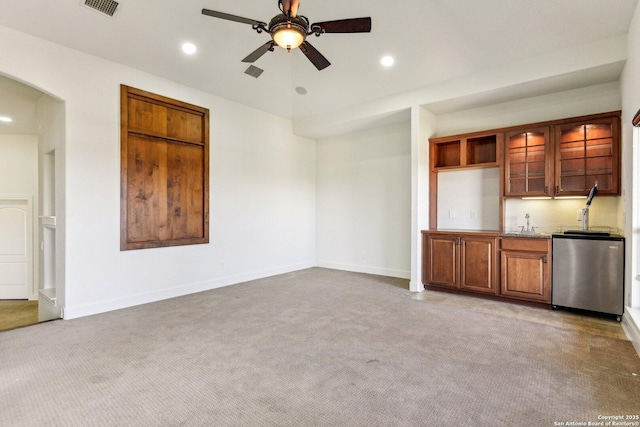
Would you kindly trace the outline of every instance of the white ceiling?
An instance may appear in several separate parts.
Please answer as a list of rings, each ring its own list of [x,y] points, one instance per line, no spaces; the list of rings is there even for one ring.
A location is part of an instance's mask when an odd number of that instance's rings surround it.
[[[240,60],[269,39],[266,34],[258,34],[247,25],[201,15],[201,9],[206,8],[267,22],[278,13],[277,0],[121,0],[115,17],[111,18],[84,6],[84,0],[1,0],[0,5],[0,24],[94,55],[136,68],[287,118],[302,119],[352,105],[359,105],[396,94],[419,89],[559,50],[626,34],[638,0],[406,0],[402,2],[370,0],[301,0],[299,12],[312,22],[370,16],[373,22],[371,34],[325,34],[318,38],[311,35],[309,41],[332,62],[332,66],[318,72],[300,51],[287,52],[281,49],[266,54],[254,64],[266,71],[257,80],[242,73],[247,66]],[[180,46],[185,40],[195,43],[200,50],[191,58],[181,53]],[[387,70],[380,65],[380,57],[388,54],[395,57],[397,65]],[[617,79],[621,68],[615,66],[599,80]],[[309,92],[302,97],[294,91],[300,85]],[[576,79],[566,79],[566,89],[576,85]],[[450,110],[455,104],[445,104],[434,107]],[[563,89],[556,81],[554,91]]]

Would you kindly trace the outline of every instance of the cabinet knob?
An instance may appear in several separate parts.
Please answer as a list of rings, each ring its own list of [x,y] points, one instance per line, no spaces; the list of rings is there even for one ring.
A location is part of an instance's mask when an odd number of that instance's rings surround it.
[[[545,194],[549,194],[549,188],[547,184],[545,187],[544,193],[545,191]]]
[[[548,261],[547,255],[544,255],[542,259],[543,263],[545,263],[545,265]]]

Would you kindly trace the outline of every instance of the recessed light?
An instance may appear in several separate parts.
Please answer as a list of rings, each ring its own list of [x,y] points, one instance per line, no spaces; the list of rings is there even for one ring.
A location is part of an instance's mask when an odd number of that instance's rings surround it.
[[[0,122],[4,122],[9,123],[13,121],[10,117],[4,116],[0,116]]]
[[[182,46],[182,48],[183,52],[189,55],[190,55],[194,54],[197,50],[196,46],[192,43],[184,43]]]
[[[389,56],[384,56],[381,60],[381,64],[386,67],[391,67],[394,63],[395,62],[393,57]]]
[[[296,93],[300,94],[301,95],[306,95],[307,93],[307,92],[306,88],[300,86],[295,88]]]

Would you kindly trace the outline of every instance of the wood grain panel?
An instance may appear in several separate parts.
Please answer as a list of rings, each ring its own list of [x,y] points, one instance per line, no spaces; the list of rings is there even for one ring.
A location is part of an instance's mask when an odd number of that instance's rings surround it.
[[[449,235],[429,235],[427,240],[428,244],[428,284],[435,284],[449,287],[458,288],[458,259],[457,236]]]
[[[547,272],[547,254],[503,251],[502,254],[502,270],[501,293],[502,295],[526,299],[550,302],[550,287],[548,283]]]
[[[166,205],[166,193],[162,184],[166,173],[166,143],[159,141],[152,141],[139,137],[131,137],[129,141],[128,162],[130,166],[128,177],[127,203],[129,207],[128,214],[128,237],[130,242],[142,242],[160,240],[165,237],[162,229],[164,225],[162,220],[163,216],[162,204]]]
[[[142,133],[155,136],[163,137],[167,137],[167,109],[166,107],[137,99],[128,99],[128,105],[129,112],[128,117],[129,131]]]
[[[551,299],[551,239],[545,238],[514,238],[509,237],[501,239],[501,270],[500,295],[526,300],[550,303]]]
[[[169,144],[168,149],[167,203],[167,214],[168,228],[172,234],[169,238],[178,239],[196,238],[203,235],[204,227],[204,217],[203,178],[204,174],[203,147],[181,144]]]
[[[462,238],[461,243],[461,264],[460,275],[461,273],[460,287],[463,289],[492,294],[496,294],[496,278],[495,267],[497,263],[495,258],[496,250],[496,239],[473,237],[475,238]]]
[[[206,109],[122,85],[121,90],[121,250],[139,249],[190,244],[209,243],[209,113]]]
[[[179,110],[172,109],[168,109],[167,114],[167,136],[170,138],[182,141],[195,143],[199,144],[203,144],[203,136],[202,119],[201,115],[194,114]]]
[[[511,237],[501,239],[501,248],[504,250],[511,250],[532,252],[543,252],[548,253],[551,249],[551,239],[549,238]]]

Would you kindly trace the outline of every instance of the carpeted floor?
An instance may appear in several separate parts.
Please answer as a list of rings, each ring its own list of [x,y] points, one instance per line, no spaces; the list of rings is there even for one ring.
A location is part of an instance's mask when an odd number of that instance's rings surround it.
[[[598,422],[601,415],[640,415],[640,359],[628,340],[416,299],[403,287],[407,282],[383,277],[315,268],[216,290],[76,320],[51,322],[0,333],[0,426],[181,426],[552,426],[570,422]]]

